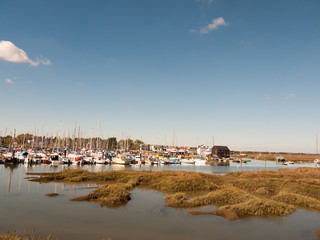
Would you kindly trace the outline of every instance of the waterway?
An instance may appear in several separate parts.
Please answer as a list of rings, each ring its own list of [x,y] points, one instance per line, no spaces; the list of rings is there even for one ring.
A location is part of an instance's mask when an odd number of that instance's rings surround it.
[[[293,214],[287,217],[269,218],[264,217],[243,219],[238,221],[230,222],[218,216],[192,216],[186,214],[187,209],[181,210],[165,207],[164,194],[158,192],[139,189],[134,190],[131,195],[132,200],[125,206],[115,209],[102,208],[97,204],[85,202],[73,202],[69,199],[89,193],[95,185],[90,184],[72,185],[57,183],[49,183],[43,184],[28,181],[26,172],[51,172],[69,168],[80,168],[92,171],[102,171],[126,169],[159,171],[166,170],[177,170],[194,171],[215,174],[223,174],[228,171],[245,171],[269,169],[274,170],[281,168],[295,168],[303,166],[315,167],[315,164],[299,164],[284,166],[271,161],[253,161],[244,165],[233,163],[226,166],[194,166],[190,165],[164,166],[131,166],[127,167],[114,165],[80,166],[57,166],[45,165],[27,166],[23,165],[11,166],[0,165],[0,232],[15,231],[22,233],[25,228],[32,230],[33,226],[40,235],[45,236],[51,233],[56,237],[62,240],[67,239],[105,239],[109,237],[113,240],[136,239],[170,240],[219,239],[259,239],[263,240],[272,239],[315,239],[314,230],[320,230],[320,213],[298,210]],[[58,193],[58,197],[46,197],[47,193]]]

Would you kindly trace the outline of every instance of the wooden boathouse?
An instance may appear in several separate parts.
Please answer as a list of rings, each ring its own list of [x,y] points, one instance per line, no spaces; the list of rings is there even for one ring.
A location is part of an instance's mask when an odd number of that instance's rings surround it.
[[[228,147],[226,146],[213,146],[212,149],[212,156],[217,156],[219,158],[229,158],[230,156],[230,151]]]

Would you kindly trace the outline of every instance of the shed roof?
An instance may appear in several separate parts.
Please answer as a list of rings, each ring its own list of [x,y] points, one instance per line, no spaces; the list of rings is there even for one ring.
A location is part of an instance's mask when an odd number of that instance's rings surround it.
[[[218,150],[225,150],[230,151],[228,147],[226,146],[214,146],[212,147]]]

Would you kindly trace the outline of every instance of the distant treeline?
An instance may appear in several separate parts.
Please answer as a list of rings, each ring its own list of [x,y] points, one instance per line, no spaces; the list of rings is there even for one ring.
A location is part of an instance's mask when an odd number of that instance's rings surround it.
[[[3,147],[11,147],[15,144],[15,147],[24,147],[26,148],[31,147],[46,148],[73,149],[75,150],[84,148],[89,149],[105,149],[109,150],[122,149],[139,150],[143,142],[139,140],[133,140],[129,138],[124,140],[117,141],[117,137],[111,137],[106,139],[98,138],[63,138],[55,137],[35,136],[31,134],[20,134],[16,136],[14,143],[13,141],[13,137],[11,136],[0,137],[0,145]]]

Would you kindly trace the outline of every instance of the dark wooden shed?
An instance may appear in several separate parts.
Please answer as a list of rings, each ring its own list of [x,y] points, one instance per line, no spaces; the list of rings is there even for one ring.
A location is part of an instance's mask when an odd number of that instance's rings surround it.
[[[229,158],[230,156],[230,151],[228,147],[226,146],[213,146],[212,149],[212,156],[217,156],[219,158]]]

